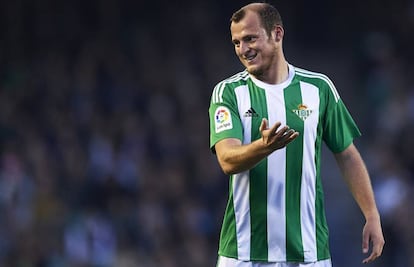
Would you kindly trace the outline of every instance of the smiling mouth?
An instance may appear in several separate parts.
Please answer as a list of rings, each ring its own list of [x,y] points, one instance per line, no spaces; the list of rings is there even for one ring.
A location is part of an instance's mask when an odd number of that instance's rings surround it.
[[[250,55],[246,56],[246,55],[242,57],[248,62],[251,62],[252,61],[256,58],[257,54],[254,54]]]

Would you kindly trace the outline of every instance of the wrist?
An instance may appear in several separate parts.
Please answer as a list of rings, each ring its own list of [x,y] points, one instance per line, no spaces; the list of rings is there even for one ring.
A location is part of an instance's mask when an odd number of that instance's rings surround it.
[[[274,152],[274,149],[261,138],[260,140],[259,138],[260,144],[260,149],[263,153],[266,157],[267,156]]]
[[[371,212],[365,215],[365,220],[368,221],[380,221],[380,215],[378,211],[375,211]]]

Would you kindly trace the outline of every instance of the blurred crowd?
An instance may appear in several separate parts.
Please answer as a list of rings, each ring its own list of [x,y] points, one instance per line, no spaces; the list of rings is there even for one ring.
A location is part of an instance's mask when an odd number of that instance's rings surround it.
[[[209,147],[209,130],[208,109],[211,92],[216,83],[241,69],[230,42],[228,20],[233,10],[248,2],[192,1],[178,0],[173,4],[166,1],[98,0],[88,1],[17,0],[0,1],[0,267],[194,267],[215,266],[219,232],[228,190],[228,180],[221,171]],[[279,5],[286,24],[285,50],[288,60],[295,65],[326,73],[332,78],[363,133],[356,141],[368,166],[382,217],[386,243],[383,257],[371,266],[414,266],[414,152],[414,66],[413,61],[414,1],[394,1],[391,6],[377,4],[373,0],[360,3],[339,3],[335,8],[318,1],[295,1]],[[352,200],[332,163],[324,166],[327,213],[331,226],[333,262],[335,267],[354,266],[362,260],[361,245],[362,216]]]

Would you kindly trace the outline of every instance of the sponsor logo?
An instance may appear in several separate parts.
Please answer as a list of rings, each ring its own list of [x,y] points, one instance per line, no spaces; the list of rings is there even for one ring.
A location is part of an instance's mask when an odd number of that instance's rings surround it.
[[[223,106],[221,106],[217,108],[215,112],[215,129],[216,133],[218,133],[225,130],[232,129],[233,127],[231,118],[231,114],[228,108]]]
[[[299,104],[297,109],[293,109],[292,112],[294,112],[298,117],[304,121],[312,114],[312,110],[308,109],[308,107],[304,104]]]

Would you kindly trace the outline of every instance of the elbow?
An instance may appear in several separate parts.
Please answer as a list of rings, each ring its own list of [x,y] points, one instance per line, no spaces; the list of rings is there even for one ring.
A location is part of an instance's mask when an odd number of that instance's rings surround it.
[[[222,166],[222,172],[223,170],[224,174],[228,175],[232,175],[236,173],[235,171],[230,168],[223,168]]]
[[[227,163],[221,162],[220,161],[220,166],[224,174],[229,175],[231,175],[239,173],[241,171],[235,166]]]
[[[217,159],[223,173],[227,175],[231,175],[239,173],[242,171],[244,161],[242,160],[241,155],[243,152],[239,150],[242,142],[238,139],[232,138],[228,138],[220,141],[216,143],[215,148]]]

